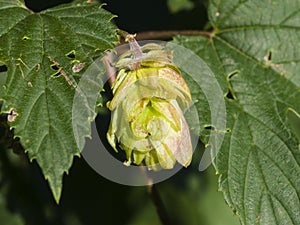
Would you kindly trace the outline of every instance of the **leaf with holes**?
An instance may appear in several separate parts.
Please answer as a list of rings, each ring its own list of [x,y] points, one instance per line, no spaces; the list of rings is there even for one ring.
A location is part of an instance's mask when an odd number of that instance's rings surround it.
[[[59,201],[61,193],[63,173],[69,171],[74,155],[79,155],[80,150],[76,144],[72,130],[72,104],[75,91],[73,86],[79,79],[85,69],[76,70],[72,69],[75,65],[83,65],[87,67],[97,55],[112,47],[117,40],[115,33],[116,27],[109,21],[114,17],[95,3],[88,3],[84,1],[75,1],[69,4],[65,4],[39,13],[34,13],[27,9],[22,1],[14,0],[15,1],[0,0],[0,61],[6,65],[8,69],[6,82],[2,98],[4,102],[1,110],[6,111],[14,110],[16,116],[10,124],[14,129],[15,135],[20,137],[22,145],[28,153],[31,160],[36,159],[51,187],[55,200]]]
[[[300,155],[299,142],[289,123],[287,115],[289,107],[299,114],[300,110],[300,53],[299,49],[300,35],[299,25],[300,19],[300,4],[299,0],[281,1],[263,1],[259,0],[243,1],[239,0],[229,1],[212,0],[209,4],[209,17],[214,30],[206,37],[177,37],[175,41],[193,50],[204,59],[216,75],[225,96],[227,107],[227,131],[224,142],[215,162],[215,166],[220,176],[220,188],[224,192],[227,203],[240,217],[242,224],[278,224],[293,225],[299,224],[300,218]],[[199,109],[202,113],[202,124],[209,124],[209,112]]]

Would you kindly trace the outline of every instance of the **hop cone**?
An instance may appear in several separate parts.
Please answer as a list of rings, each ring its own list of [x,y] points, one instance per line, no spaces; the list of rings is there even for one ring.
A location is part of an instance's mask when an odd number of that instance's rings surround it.
[[[121,149],[125,151],[127,159],[126,165],[133,163],[137,165],[143,164],[154,170],[165,169],[172,169],[177,161],[182,165],[186,167],[190,164],[192,157],[192,147],[189,129],[182,111],[190,105],[191,97],[189,89],[181,75],[179,70],[172,61],[172,52],[167,50],[163,50],[161,46],[156,44],[147,44],[140,48],[135,41],[136,46],[131,46],[132,49],[120,56],[116,64],[118,71],[117,78],[112,85],[112,89],[114,97],[108,104],[108,108],[112,111],[112,118],[107,135],[108,141],[117,152],[116,143],[118,143]]]

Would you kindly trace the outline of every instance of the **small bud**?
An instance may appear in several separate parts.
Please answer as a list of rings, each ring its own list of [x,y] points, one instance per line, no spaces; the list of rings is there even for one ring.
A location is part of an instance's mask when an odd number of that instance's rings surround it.
[[[143,164],[154,170],[165,169],[172,169],[177,161],[182,165],[186,167],[190,164],[192,157],[192,147],[189,129],[183,114],[182,110],[190,106],[191,96],[188,86],[181,75],[179,70],[172,61],[172,52],[167,50],[162,49],[160,45],[151,43],[144,46],[136,50],[140,52],[137,57],[132,50],[122,54],[116,64],[118,71],[117,78],[112,85],[112,89],[114,97],[107,105],[112,112],[112,118],[107,135],[108,141],[117,152],[116,143],[118,143],[120,148],[125,151],[127,159],[127,165],[133,163],[137,165]]]

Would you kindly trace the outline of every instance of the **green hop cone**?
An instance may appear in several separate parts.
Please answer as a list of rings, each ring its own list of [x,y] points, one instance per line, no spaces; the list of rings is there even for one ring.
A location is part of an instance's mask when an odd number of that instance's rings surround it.
[[[117,151],[116,145],[118,142],[120,148],[125,151],[127,159],[126,165],[134,164],[139,165],[143,163],[150,169],[154,170],[165,169],[172,169],[177,162],[186,167],[190,164],[192,157],[192,147],[189,129],[183,114],[182,110],[187,109],[191,102],[191,97],[189,89],[186,83],[182,77],[179,70],[172,61],[172,51],[164,50],[159,44],[147,44],[140,48],[134,40],[134,44],[139,48],[140,53],[138,57],[135,52],[131,50],[122,54],[116,64],[118,70],[117,79],[112,83],[113,99],[107,105],[112,112],[112,117],[109,129],[107,134],[107,138],[112,147]]]

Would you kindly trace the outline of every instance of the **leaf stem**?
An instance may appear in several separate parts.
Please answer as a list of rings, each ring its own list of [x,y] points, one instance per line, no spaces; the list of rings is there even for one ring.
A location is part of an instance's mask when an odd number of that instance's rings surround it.
[[[133,53],[135,58],[138,59],[144,56],[141,49],[135,38],[136,36],[136,34],[129,34],[128,32],[119,29],[117,32],[125,41],[126,42],[128,42],[130,46],[130,49]]]

